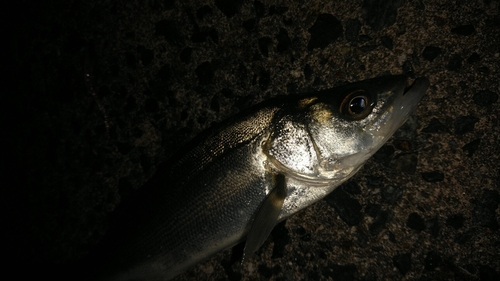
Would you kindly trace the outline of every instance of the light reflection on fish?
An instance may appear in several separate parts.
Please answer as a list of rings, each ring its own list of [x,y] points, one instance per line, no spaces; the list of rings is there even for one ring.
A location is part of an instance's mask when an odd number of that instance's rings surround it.
[[[156,174],[141,191],[132,205],[125,209],[119,222],[108,240],[109,245],[103,247],[99,255],[107,277],[101,280],[169,280],[199,262],[246,239],[244,258],[249,258],[263,243],[276,223],[319,200],[355,174],[367,159],[375,153],[407,119],[429,87],[429,81],[425,78],[418,78],[409,89],[405,90],[407,80],[406,76],[384,76],[305,95],[281,97],[268,101],[230,119],[200,137],[179,156],[159,168]]]

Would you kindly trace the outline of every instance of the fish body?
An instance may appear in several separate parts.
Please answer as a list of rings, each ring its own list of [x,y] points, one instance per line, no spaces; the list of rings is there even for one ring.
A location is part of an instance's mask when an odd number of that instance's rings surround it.
[[[416,108],[417,104],[429,86],[428,79],[418,78],[409,90],[405,91],[407,77],[402,76],[384,76],[306,95],[273,99],[232,118],[200,137],[171,161],[159,167],[157,173],[142,189],[133,203],[123,211],[108,243],[99,254],[104,274],[103,280],[169,280],[188,268],[218,252],[234,245],[248,238],[245,255],[251,254],[265,239],[275,224],[324,197],[356,173],[365,161],[379,149]]]

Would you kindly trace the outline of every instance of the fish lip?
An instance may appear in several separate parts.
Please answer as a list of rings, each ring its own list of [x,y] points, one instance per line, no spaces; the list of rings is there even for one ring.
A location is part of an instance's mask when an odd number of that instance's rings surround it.
[[[413,83],[413,84],[408,87],[406,87],[403,93],[403,97],[408,95],[413,96],[412,99],[416,100],[418,97],[417,104],[426,92],[430,85],[430,80],[425,77],[418,77]]]
[[[400,113],[399,112],[399,117],[403,119],[403,123],[417,108],[419,102],[425,94],[430,85],[430,81],[425,77],[420,77],[415,79],[413,83],[408,87],[404,88],[401,94],[402,95],[397,98],[400,99],[399,109]]]
[[[401,98],[402,95],[405,104],[407,99],[411,99],[409,103],[413,104],[417,104],[423,96],[430,84],[429,80],[425,77],[421,77],[417,78],[408,86],[408,81],[409,77],[403,74],[398,75],[381,77],[383,79],[389,78],[385,83],[386,87],[382,87],[386,89],[386,90],[395,94],[397,98]]]

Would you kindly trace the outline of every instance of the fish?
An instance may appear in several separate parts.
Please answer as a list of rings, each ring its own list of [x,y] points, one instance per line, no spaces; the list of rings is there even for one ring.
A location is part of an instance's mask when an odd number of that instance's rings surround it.
[[[408,77],[401,75],[388,75],[301,95],[276,97],[253,107],[221,123],[197,138],[169,160],[159,166],[156,173],[118,213],[107,237],[95,255],[99,267],[97,280],[169,280],[213,255],[246,240],[243,260],[247,260],[261,246],[277,223],[323,198],[355,174],[372,155],[382,146],[416,109],[419,102],[426,92],[431,82],[425,77],[418,78],[407,88]]]

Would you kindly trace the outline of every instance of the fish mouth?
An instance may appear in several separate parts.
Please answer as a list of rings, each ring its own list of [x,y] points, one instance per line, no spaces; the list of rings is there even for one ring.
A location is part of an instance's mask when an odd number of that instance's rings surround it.
[[[413,83],[407,86],[408,78],[402,75],[395,77],[395,81],[392,81],[392,87],[387,91],[391,93],[390,99],[393,99],[381,110],[378,120],[372,124],[372,129],[371,130],[374,137],[382,137],[386,140],[401,126],[405,123],[408,118],[417,108],[419,102],[426,92],[430,84],[429,80],[425,77],[421,77],[414,80]]]

